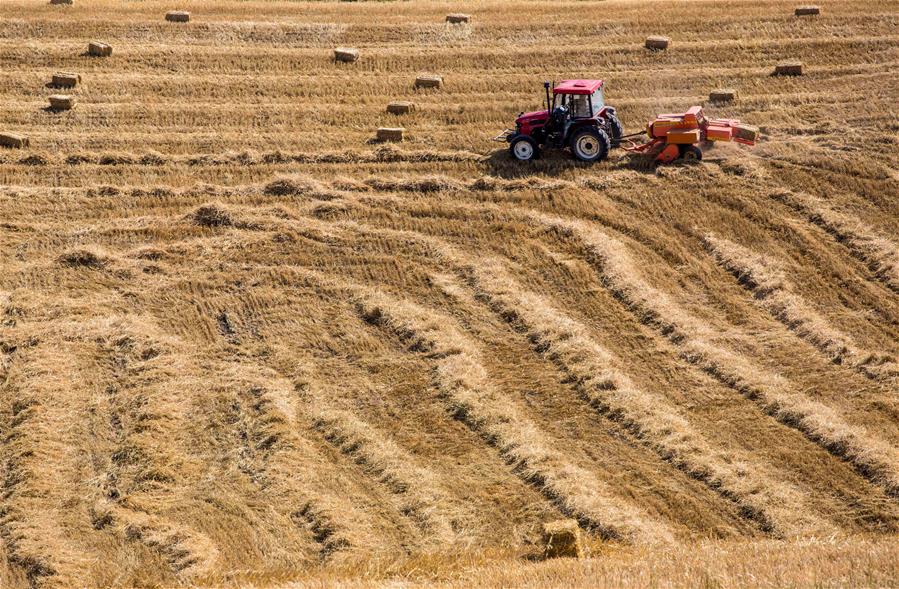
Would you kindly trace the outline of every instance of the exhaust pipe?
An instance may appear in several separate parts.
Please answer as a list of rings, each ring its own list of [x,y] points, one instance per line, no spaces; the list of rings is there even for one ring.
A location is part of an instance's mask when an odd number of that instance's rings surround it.
[[[548,116],[551,116],[552,113],[550,112],[551,108],[550,95],[549,89],[550,89],[550,81],[544,81],[544,85],[546,98],[546,103]]]

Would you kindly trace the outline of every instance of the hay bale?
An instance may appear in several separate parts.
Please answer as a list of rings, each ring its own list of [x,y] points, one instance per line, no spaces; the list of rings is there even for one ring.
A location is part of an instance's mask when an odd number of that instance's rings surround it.
[[[802,76],[803,62],[796,61],[780,62],[775,66],[774,75],[795,76]]]
[[[168,11],[165,16],[165,20],[169,22],[174,22],[185,23],[190,21],[190,12],[186,11]]]
[[[558,520],[544,524],[542,540],[544,550],[543,554],[545,558],[568,557],[580,558],[584,557],[584,551],[580,529],[576,520],[571,519]]]
[[[75,98],[70,95],[66,95],[56,94],[49,97],[50,108],[55,111],[71,110],[75,105]]]
[[[89,55],[99,57],[104,57],[111,56],[112,52],[112,47],[108,44],[103,42],[97,41],[90,41],[88,47],[88,51]]]
[[[668,37],[660,36],[651,36],[646,38],[645,43],[645,48],[653,50],[665,50],[669,47],[670,40]]]
[[[25,136],[17,133],[3,132],[0,135],[0,146],[11,148],[24,148],[29,146],[29,139]]]
[[[338,62],[351,63],[357,61],[359,57],[359,53],[358,49],[352,48],[336,48],[334,51],[334,59]]]
[[[816,15],[820,15],[820,7],[813,5],[808,5],[806,6],[800,6],[795,9],[794,14],[797,16]]]
[[[446,22],[453,24],[469,23],[471,17],[467,14],[457,13],[446,15]]]
[[[81,82],[81,77],[78,73],[62,72],[58,72],[52,75],[51,86],[61,88],[72,88]]]
[[[407,101],[392,101],[387,106],[387,113],[398,115],[407,114],[416,111],[415,103]]]
[[[715,89],[710,92],[709,97],[710,102],[716,102],[721,103],[734,101],[736,98],[736,91],[732,89]]]
[[[416,77],[414,88],[442,88],[442,76],[434,74],[422,74]]]
[[[383,127],[377,129],[377,133],[376,137],[378,141],[393,141],[398,142],[403,141],[405,128],[389,128]]]

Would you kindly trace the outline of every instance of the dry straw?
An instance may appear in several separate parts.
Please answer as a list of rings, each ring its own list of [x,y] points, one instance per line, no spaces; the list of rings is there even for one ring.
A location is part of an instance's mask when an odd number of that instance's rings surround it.
[[[646,38],[645,43],[645,47],[652,50],[665,50],[669,47],[670,41],[669,37],[659,36],[651,36]]]

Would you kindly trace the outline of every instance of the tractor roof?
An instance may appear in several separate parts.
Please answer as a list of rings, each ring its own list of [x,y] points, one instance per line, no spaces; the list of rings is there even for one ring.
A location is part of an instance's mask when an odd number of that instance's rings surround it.
[[[588,80],[580,79],[578,80],[565,80],[560,82],[553,90],[553,94],[578,94],[583,95],[592,94],[603,84],[603,80]]]

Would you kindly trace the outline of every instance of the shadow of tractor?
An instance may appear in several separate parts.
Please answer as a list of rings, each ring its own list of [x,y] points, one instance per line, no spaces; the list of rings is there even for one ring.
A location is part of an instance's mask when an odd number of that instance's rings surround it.
[[[517,179],[536,175],[559,176],[580,170],[608,171],[626,169],[654,175],[657,166],[651,158],[641,154],[629,153],[619,149],[613,149],[608,159],[602,162],[588,163],[577,160],[566,150],[549,150],[542,152],[540,157],[528,162],[517,161],[510,153],[508,149],[496,149],[485,156],[483,161],[490,175],[507,179]]]

